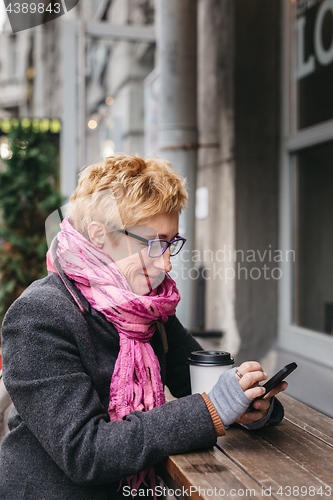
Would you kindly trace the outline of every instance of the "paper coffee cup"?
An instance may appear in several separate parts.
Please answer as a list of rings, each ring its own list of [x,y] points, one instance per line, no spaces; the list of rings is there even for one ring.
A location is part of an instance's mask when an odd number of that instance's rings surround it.
[[[192,394],[197,393],[209,392],[218,380],[221,373],[231,368],[234,363],[234,361],[229,352],[221,351],[206,351],[205,350],[192,352],[187,362],[190,366],[191,390]]]

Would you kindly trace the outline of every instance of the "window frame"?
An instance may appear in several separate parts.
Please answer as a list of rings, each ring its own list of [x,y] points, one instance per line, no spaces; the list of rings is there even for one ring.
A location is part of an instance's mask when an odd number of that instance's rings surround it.
[[[282,0],[282,75],[281,158],[280,185],[280,216],[279,233],[280,247],[284,255],[287,250],[295,248],[294,244],[297,227],[296,198],[297,193],[295,159],[294,155],[311,146],[319,146],[324,143],[333,140],[333,119],[298,131],[296,130],[297,102],[295,98],[295,86],[292,81],[291,64],[295,59],[295,46],[294,31],[292,27],[292,6],[293,0]],[[280,350],[292,352],[333,368],[333,336],[293,324],[293,283],[296,266],[289,262],[281,262],[282,277],[278,284],[278,294],[279,298],[278,311],[278,346]],[[291,108],[291,102],[295,102],[294,109]]]

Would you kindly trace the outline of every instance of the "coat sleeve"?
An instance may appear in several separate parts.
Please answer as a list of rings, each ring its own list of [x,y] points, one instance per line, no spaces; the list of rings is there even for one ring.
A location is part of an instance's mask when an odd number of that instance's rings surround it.
[[[78,332],[86,333],[87,325],[77,306],[54,289],[48,291],[46,286],[44,291],[24,293],[10,308],[3,323],[2,332],[4,371],[4,382],[14,404],[25,425],[55,462],[75,484],[89,485],[108,483],[128,477],[155,464],[168,455],[181,453],[195,449],[214,446],[216,435],[210,415],[201,395],[193,395],[173,401],[147,412],[132,412],[123,421],[110,422],[106,408],[102,405],[98,394],[83,366],[78,345]]]

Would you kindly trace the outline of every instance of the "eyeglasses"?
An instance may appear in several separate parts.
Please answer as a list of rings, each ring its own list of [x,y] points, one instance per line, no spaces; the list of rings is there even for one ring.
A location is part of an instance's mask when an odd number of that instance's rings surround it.
[[[133,238],[144,243],[148,246],[148,253],[149,257],[153,258],[157,258],[161,256],[169,247],[170,251],[170,256],[174,256],[178,254],[184,246],[186,239],[181,237],[178,237],[169,242],[168,240],[157,239],[149,240],[127,231],[128,230],[118,229],[117,231]]]

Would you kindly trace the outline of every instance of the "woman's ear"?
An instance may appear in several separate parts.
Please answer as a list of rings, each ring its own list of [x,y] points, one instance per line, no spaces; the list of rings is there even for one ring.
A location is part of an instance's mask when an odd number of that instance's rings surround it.
[[[105,243],[106,235],[104,226],[101,223],[94,221],[89,224],[88,229],[88,233],[91,243],[92,243],[97,247],[102,249]]]

